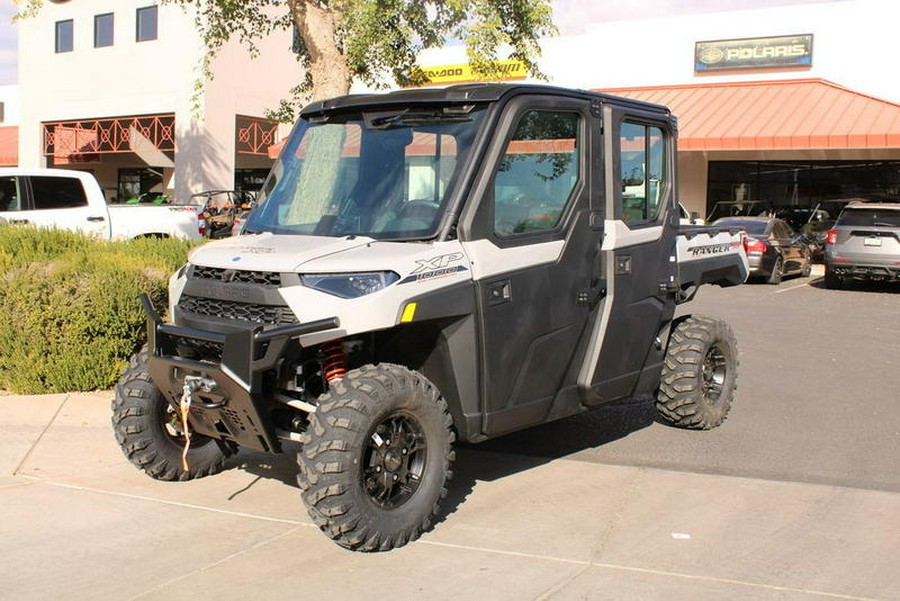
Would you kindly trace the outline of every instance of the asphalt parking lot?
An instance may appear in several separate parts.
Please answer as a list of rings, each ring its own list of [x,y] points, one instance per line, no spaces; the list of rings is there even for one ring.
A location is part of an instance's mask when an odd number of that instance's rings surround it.
[[[357,599],[384,596],[395,599],[761,599],[900,599],[895,560],[900,556],[900,418],[895,380],[900,347],[900,290],[871,287],[842,291],[826,291],[814,280],[794,280],[776,286],[750,285],[725,291],[707,287],[686,309],[727,318],[738,336],[742,372],[738,399],[726,424],[710,432],[684,432],[654,423],[646,405],[623,404],[458,451],[454,480],[439,523],[418,541],[394,552],[364,555],[340,550],[317,531],[301,506],[292,457],[243,454],[221,475],[187,483],[160,483],[143,476],[122,457],[109,429],[109,392],[31,397],[0,396],[0,599]]]
[[[841,290],[826,290],[821,280],[822,266],[818,266],[812,278],[789,278],[779,285],[749,284],[730,289],[704,286],[693,301],[682,306],[681,311],[724,318],[736,333],[741,364],[736,401],[725,425],[710,432],[687,432],[654,424],[654,408],[640,405],[608,408],[487,443],[488,448],[514,453],[627,465],[633,465],[900,492],[900,325],[900,286],[888,284],[860,284]]]

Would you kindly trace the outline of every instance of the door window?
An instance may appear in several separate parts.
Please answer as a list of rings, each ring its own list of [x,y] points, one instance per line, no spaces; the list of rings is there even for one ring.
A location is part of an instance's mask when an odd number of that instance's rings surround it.
[[[40,210],[74,208],[88,205],[87,199],[81,181],[74,178],[64,177],[30,176],[34,209]]]
[[[574,112],[546,111],[531,110],[522,115],[502,157],[494,179],[494,232],[499,236],[507,236],[527,232],[544,231],[556,229],[572,197],[580,174],[579,155],[580,115]]]
[[[622,201],[622,218],[627,223],[644,223],[657,221],[660,216],[661,200],[667,182],[665,148],[665,139],[661,128],[637,123],[626,122],[621,125],[619,142],[620,158],[620,174]]]
[[[22,210],[21,201],[22,197],[19,190],[18,178],[11,176],[0,177],[0,212],[17,211]]]

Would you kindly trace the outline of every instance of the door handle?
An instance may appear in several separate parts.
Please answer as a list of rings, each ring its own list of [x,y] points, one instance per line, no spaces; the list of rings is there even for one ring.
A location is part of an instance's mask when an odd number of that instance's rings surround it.
[[[101,216],[89,216],[88,218],[87,216],[87,221],[92,222],[101,222],[105,221],[105,217]]]
[[[509,280],[502,281],[490,284],[487,289],[488,301],[489,306],[492,306],[505,303],[511,301],[511,285]]]

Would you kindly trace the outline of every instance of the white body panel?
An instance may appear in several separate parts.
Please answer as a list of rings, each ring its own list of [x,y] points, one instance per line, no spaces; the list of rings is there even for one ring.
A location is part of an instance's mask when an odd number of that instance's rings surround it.
[[[727,231],[718,231],[712,230],[708,232],[702,232],[691,236],[679,235],[676,239],[676,259],[681,266],[685,265],[691,262],[713,257],[721,257],[734,255],[738,257],[743,267],[745,274],[749,274],[749,263],[742,242],[742,235],[731,234]]]
[[[314,274],[331,274],[393,271],[400,276],[398,281],[384,289],[364,296],[346,299],[302,285],[279,288],[280,294],[301,323],[338,316],[341,330],[301,337],[300,344],[311,345],[332,338],[389,328],[397,324],[408,301],[423,294],[472,279],[472,270],[462,245],[458,241],[444,242],[388,242],[359,237],[329,238],[310,236],[276,235],[266,233],[216,241],[195,250],[190,257],[192,263],[209,267]],[[185,282],[180,275],[170,282],[171,302],[175,302]]]
[[[565,246],[565,241],[561,240],[501,249],[488,240],[477,240],[463,244],[471,262],[473,279],[480,280],[504,273],[538,265],[556,262],[561,256]]]

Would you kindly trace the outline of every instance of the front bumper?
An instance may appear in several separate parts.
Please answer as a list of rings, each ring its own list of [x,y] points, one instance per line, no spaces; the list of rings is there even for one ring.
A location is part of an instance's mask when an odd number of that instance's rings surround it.
[[[141,299],[147,318],[150,374],[155,384],[170,403],[177,407],[183,394],[185,376],[198,376],[216,382],[208,391],[194,391],[190,414],[190,424],[194,431],[209,437],[233,442],[239,445],[267,452],[280,452],[280,444],[267,407],[273,402],[263,392],[263,375],[276,367],[288,342],[295,337],[340,327],[338,317],[262,330],[262,326],[225,334],[163,323],[148,297],[142,294]],[[220,350],[218,361],[189,359],[178,355],[178,345],[211,345]]]

